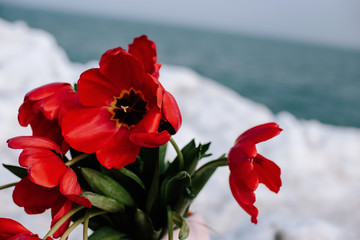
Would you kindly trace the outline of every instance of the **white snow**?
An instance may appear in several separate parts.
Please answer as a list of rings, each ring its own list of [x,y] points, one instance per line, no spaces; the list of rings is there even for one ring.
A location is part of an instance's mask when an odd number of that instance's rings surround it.
[[[276,235],[282,240],[335,239],[360,239],[360,216],[359,212],[360,200],[360,129],[327,125],[314,120],[300,120],[286,112],[275,115],[264,106],[251,101],[209,79],[205,78],[186,68],[164,65],[160,72],[160,80],[168,91],[175,96],[182,112],[183,126],[174,138],[181,147],[193,138],[202,143],[212,141],[210,151],[214,154],[214,158],[228,151],[237,136],[251,126],[275,120],[284,130],[280,136],[259,145],[258,151],[278,164],[282,170],[283,186],[277,195],[262,186],[256,191],[257,199],[256,205],[260,212],[257,225],[252,224],[248,215],[240,208],[232,197],[228,185],[228,169],[220,168],[193,204],[192,210],[201,213],[207,224],[223,235],[220,237],[211,232],[212,239],[274,240]],[[19,127],[17,120],[17,112],[25,93],[46,83],[58,81],[74,83],[82,71],[96,65],[97,61],[84,65],[70,62],[64,52],[57,44],[55,39],[49,34],[41,30],[31,29],[23,22],[9,23],[0,19],[0,155],[1,163],[16,165],[19,152],[7,148],[6,140],[11,137],[31,134],[30,129]],[[49,225],[48,214],[27,216],[24,211],[13,203],[11,197],[12,189],[0,191],[0,217],[13,218],[41,236],[47,232]],[[0,172],[0,186],[18,179],[1,167]],[[75,233],[69,239],[80,239]]]

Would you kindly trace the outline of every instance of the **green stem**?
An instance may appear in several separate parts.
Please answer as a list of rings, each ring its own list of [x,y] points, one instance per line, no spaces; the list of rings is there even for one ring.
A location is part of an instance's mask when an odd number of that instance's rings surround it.
[[[88,240],[88,232],[89,218],[90,210],[87,210],[84,217],[83,232],[83,240]]]
[[[18,182],[12,182],[14,183],[10,183],[5,185],[0,186],[0,190],[1,190],[11,187],[15,186]]]
[[[183,155],[180,149],[176,143],[173,138],[170,138],[170,141],[172,145],[177,153],[179,161],[179,168],[180,170],[183,169],[184,164],[184,160]]]
[[[77,212],[84,208],[84,206],[81,206],[81,205],[74,208],[68,212],[60,219],[56,223],[45,236],[43,239],[44,240],[45,240],[49,237],[53,235],[63,224],[64,223],[72,216]]]
[[[168,226],[168,238],[169,240],[173,240],[173,228],[172,213],[170,206],[168,206],[167,209]]]
[[[79,219],[72,224],[64,233],[61,237],[60,240],[64,240],[67,239],[71,232],[80,224],[85,221],[87,221],[91,218],[102,214],[106,213],[106,211],[98,211],[100,212],[95,212],[90,214],[86,213],[86,215],[82,218]],[[87,214],[88,214],[88,218],[86,219],[85,219]],[[85,228],[85,223],[84,226]],[[87,233],[85,234],[87,235]],[[87,240],[87,236],[86,237]]]
[[[219,159],[212,161],[209,162],[200,167],[196,172],[196,174],[200,174],[207,169],[212,168],[216,168],[222,166],[226,166],[228,165],[227,158],[228,157],[220,157]]]
[[[85,153],[77,156],[71,160],[65,163],[65,165],[69,167],[74,164],[82,160],[90,155],[91,154],[87,154]]]

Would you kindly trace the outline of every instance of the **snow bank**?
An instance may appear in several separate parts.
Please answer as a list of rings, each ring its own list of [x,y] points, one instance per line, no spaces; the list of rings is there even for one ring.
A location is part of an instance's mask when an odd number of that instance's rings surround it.
[[[193,210],[202,213],[206,223],[223,236],[212,235],[212,239],[259,239],[263,240],[284,239],[294,240],[321,239],[327,240],[338,239],[360,239],[360,230],[357,226],[360,222],[360,216],[357,212],[360,204],[360,130],[355,128],[337,127],[323,124],[315,120],[311,121],[300,120],[286,112],[274,115],[264,106],[251,101],[209,79],[204,78],[191,70],[186,68],[164,65],[159,77],[166,89],[172,93],[177,100],[183,115],[183,125],[175,138],[181,146],[193,138],[202,143],[212,141],[211,150],[215,157],[227,152],[236,137],[245,130],[255,125],[275,120],[284,130],[281,135],[259,146],[258,151],[276,162],[282,169],[283,186],[277,195],[262,187],[258,188],[256,205],[260,211],[258,225],[250,224],[250,218],[236,203],[232,197],[228,185],[228,170],[224,168],[218,170],[193,205]],[[2,163],[17,164],[18,151],[8,149],[5,142],[10,137],[30,134],[30,129],[22,128],[17,124],[17,111],[26,92],[45,83],[59,81],[72,83],[76,82],[80,73],[91,66],[95,66],[96,62],[82,65],[70,62],[63,50],[58,47],[54,38],[46,32],[29,28],[23,23],[9,23],[0,19],[0,158]],[[49,227],[48,216],[37,215],[27,216],[21,209],[11,202],[11,190],[0,191],[0,216],[13,218],[21,222],[31,230],[43,235]],[[18,179],[0,167],[0,186]],[[69,239],[80,239],[75,233]]]

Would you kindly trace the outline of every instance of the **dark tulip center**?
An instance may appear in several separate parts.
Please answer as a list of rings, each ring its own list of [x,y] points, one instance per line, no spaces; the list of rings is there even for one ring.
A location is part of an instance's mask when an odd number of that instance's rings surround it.
[[[123,90],[119,97],[114,97],[114,101],[111,104],[112,108],[110,108],[110,112],[113,114],[111,120],[116,121],[117,125],[122,126],[128,127],[129,129],[136,126],[143,118],[148,111],[148,101],[146,101],[141,91],[137,91],[131,88],[130,90]]]

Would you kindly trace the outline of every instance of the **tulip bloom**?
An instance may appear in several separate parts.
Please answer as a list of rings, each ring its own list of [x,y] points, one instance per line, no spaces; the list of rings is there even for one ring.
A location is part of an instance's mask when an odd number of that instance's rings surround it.
[[[33,136],[27,136],[25,137],[16,137],[8,140],[8,147],[15,149],[23,149],[19,157],[19,161],[20,165],[27,168],[28,176],[22,179],[15,187],[13,194],[13,200],[18,206],[23,207],[28,214],[39,214],[50,208],[53,216],[52,226],[64,215],[73,208],[76,202],[90,209],[91,205],[89,200],[78,195],[82,192],[75,173],[72,169],[66,166],[63,161],[60,147],[54,142],[45,138]],[[54,235],[56,237],[60,236],[69,226],[71,219],[68,219]]]
[[[0,218],[0,240],[41,240],[41,238],[39,238],[37,234],[34,234],[19,223],[11,219],[5,218]],[[52,238],[48,237],[47,240],[52,240]]]
[[[120,168],[135,161],[141,147],[158,147],[169,141],[171,135],[176,133],[181,124],[181,115],[176,102],[172,95],[165,90],[153,75],[158,76],[157,70],[161,67],[157,63],[152,42],[143,36],[134,40],[130,47],[129,53],[120,47],[109,50],[102,56],[98,68],[88,70],[81,74],[78,84],[78,96],[79,104],[65,114],[61,122],[61,126],[63,130],[63,135],[72,148],[85,153],[95,153],[101,164],[107,168]]]
[[[256,144],[265,141],[278,135],[283,130],[275,123],[268,123],[251,128],[239,136],[228,154],[228,164],[231,172],[229,180],[232,193],[238,203],[251,217],[251,221],[256,224],[257,223],[258,209],[254,206],[255,198],[255,191],[260,183],[264,184],[272,191],[276,193],[279,191],[281,184],[280,174],[281,170],[275,163],[268,159],[257,153]]]
[[[52,140],[58,144],[61,148],[63,153],[68,150],[68,144],[64,142],[64,138],[61,134],[61,130],[58,121],[61,106],[64,101],[69,99],[73,99],[74,91],[70,84],[66,83],[51,83],[35,89],[26,94],[23,104],[19,108],[18,120],[21,126],[27,127],[30,123],[33,133],[33,135],[47,138]]]

